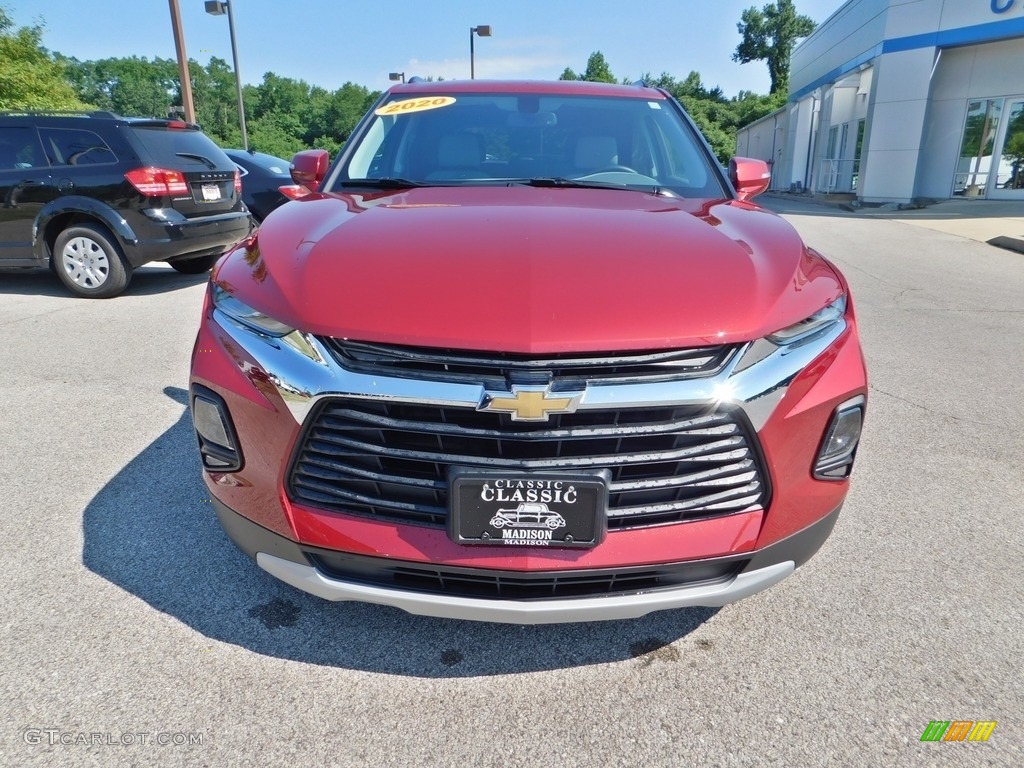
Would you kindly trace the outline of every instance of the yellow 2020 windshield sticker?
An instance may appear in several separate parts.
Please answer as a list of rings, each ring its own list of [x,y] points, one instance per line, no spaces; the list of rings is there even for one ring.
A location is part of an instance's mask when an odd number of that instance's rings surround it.
[[[444,107],[456,103],[456,98],[448,96],[416,98],[390,102],[375,110],[374,114],[379,116],[402,115]]]

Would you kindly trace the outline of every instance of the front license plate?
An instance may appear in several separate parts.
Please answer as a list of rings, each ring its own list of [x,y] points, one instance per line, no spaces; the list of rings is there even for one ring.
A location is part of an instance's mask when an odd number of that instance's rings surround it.
[[[586,548],[594,546],[602,540],[605,532],[609,476],[607,471],[582,474],[540,473],[506,473],[471,470],[453,470],[450,477],[449,504],[449,534],[456,543],[472,545],[557,547]]]
[[[221,199],[221,191],[218,184],[203,184],[201,188],[202,195],[202,199],[207,202],[217,201]]]

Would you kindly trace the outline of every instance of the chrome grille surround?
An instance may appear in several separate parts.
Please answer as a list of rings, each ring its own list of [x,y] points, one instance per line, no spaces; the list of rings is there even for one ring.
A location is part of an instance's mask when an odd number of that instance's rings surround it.
[[[489,353],[461,350],[379,344],[320,336],[318,340],[332,353],[336,362],[347,370],[380,375],[501,386],[507,382],[528,382],[536,378],[557,388],[585,383],[670,381],[715,375],[725,367],[742,345],[718,345],[693,348],[639,352],[615,352],[549,355],[531,355],[519,353]]]
[[[601,424],[597,413],[684,407],[696,409],[678,419],[692,418],[694,413],[732,413],[747,441],[746,450],[753,450],[753,467],[734,466],[727,471],[741,475],[745,471],[757,471],[757,433],[772,415],[794,378],[847,331],[847,324],[844,320],[801,343],[779,348],[762,338],[742,345],[729,355],[721,369],[711,375],[673,380],[635,380],[588,382],[573,417]],[[443,409],[475,414],[487,388],[480,382],[434,380],[351,371],[338,364],[335,354],[317,337],[299,330],[279,339],[261,335],[215,309],[214,319],[234,341],[244,348],[273,383],[292,417],[301,426],[316,419],[320,403],[342,399],[371,414],[382,404]],[[766,504],[765,487],[769,475],[760,473],[760,501],[752,498],[751,505]],[[705,482],[716,478],[692,477],[684,472],[678,482]],[[432,492],[436,490],[436,478],[422,478]],[[557,422],[540,423],[542,429],[552,429]],[[630,482],[643,482],[649,478],[629,478]],[[315,506],[331,509],[324,501]],[[439,524],[435,517],[426,524]],[[285,482],[292,478],[290,467]]]

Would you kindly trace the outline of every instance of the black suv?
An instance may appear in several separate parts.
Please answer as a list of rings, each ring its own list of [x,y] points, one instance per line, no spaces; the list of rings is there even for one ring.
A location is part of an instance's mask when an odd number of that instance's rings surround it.
[[[84,297],[107,298],[123,292],[130,280],[133,268],[152,261],[165,261],[181,273],[197,274],[208,270],[227,247],[248,235],[252,219],[241,199],[241,178],[234,163],[196,125],[174,120],[122,117],[105,112],[84,113],[0,113],[0,267],[50,266],[69,290]]]

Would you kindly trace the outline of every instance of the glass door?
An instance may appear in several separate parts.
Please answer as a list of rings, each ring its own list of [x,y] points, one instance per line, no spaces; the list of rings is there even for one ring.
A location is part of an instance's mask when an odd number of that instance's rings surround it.
[[[1005,118],[999,135],[997,160],[993,167],[989,197],[995,199],[1024,199],[1024,97],[1013,97],[1006,100]]]
[[[962,145],[954,177],[953,196],[976,197],[984,196],[988,184],[996,136],[1001,123],[1002,99],[969,101],[962,137]]]

